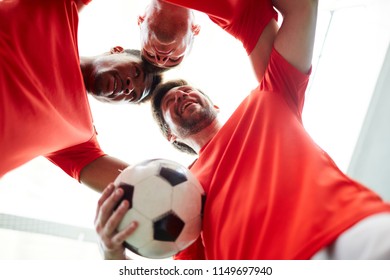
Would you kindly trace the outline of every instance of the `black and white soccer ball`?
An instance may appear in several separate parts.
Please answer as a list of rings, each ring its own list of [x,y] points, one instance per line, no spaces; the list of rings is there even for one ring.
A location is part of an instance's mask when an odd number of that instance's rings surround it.
[[[201,222],[204,198],[204,191],[197,179],[187,168],[173,161],[162,159],[153,159],[129,167],[122,171],[113,184],[125,190],[123,198],[129,201],[130,207],[118,227],[119,231],[123,229],[132,221],[138,221],[138,226],[133,234],[125,240],[124,246],[138,255],[149,258],[168,258],[189,246],[199,237],[201,230]]]

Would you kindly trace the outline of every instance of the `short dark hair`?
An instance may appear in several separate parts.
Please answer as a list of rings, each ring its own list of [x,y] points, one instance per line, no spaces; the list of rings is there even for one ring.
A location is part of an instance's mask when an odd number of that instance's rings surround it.
[[[187,81],[180,79],[172,80],[158,85],[155,89],[152,95],[151,104],[152,114],[154,119],[159,127],[160,131],[161,131],[165,138],[168,138],[170,131],[169,125],[165,122],[161,108],[161,103],[163,98],[170,89],[181,86],[188,85]],[[197,153],[191,147],[186,144],[179,141],[175,141],[171,143],[175,148],[181,151],[189,154],[196,155]]]
[[[152,81],[149,91],[148,95],[143,98],[139,103],[144,103],[150,100],[155,89],[162,81],[163,77],[163,73],[170,69],[168,69],[159,67],[152,64],[145,59],[143,57],[140,50],[136,49],[125,49],[124,51],[129,54],[136,56],[142,59],[142,62],[143,68],[146,74],[150,74],[151,73],[153,74]]]

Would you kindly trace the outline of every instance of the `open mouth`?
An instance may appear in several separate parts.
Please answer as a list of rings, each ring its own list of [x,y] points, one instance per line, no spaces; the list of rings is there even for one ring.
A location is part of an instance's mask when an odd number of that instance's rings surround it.
[[[115,96],[121,93],[124,89],[124,83],[123,83],[121,78],[117,75],[112,75],[112,79],[109,79],[107,83],[107,90],[108,96]]]
[[[179,108],[179,113],[182,114],[183,114],[186,109],[190,106],[196,104],[193,101],[189,100],[187,101],[183,101]]]

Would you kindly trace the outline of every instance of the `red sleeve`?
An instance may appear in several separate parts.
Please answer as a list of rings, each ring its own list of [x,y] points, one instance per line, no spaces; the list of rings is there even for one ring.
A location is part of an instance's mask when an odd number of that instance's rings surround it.
[[[175,255],[173,259],[178,260],[205,260],[204,246],[203,245],[201,237],[199,237],[196,241],[187,248],[184,250]]]
[[[77,6],[78,12],[82,11],[82,10],[84,7],[85,6],[89,4],[92,0],[76,0],[75,2]]]
[[[282,94],[291,109],[295,111],[297,115],[301,116],[303,108],[306,90],[311,72],[311,68],[307,73],[302,73],[292,65],[274,48],[271,53],[270,60],[263,79],[260,85],[260,89],[264,91],[270,91],[276,93]]]
[[[45,155],[45,157],[62,169],[66,173],[80,182],[80,173],[83,168],[88,164],[98,158],[105,155],[105,153],[101,149],[96,138],[95,134],[90,140],[84,143],[77,145],[61,150]]]
[[[278,19],[278,15],[272,4],[272,0],[216,0],[210,1],[188,0],[163,0],[173,4],[185,7],[202,12],[207,14],[211,20],[237,39],[241,41],[248,54],[248,55],[252,52],[258,41],[264,29],[273,17],[276,21]]]
[[[79,2],[81,2],[85,5],[89,4],[92,0],[79,0]]]

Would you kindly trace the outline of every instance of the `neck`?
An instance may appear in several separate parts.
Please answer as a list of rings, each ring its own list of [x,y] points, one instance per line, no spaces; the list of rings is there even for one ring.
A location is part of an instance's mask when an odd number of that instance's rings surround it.
[[[208,126],[201,130],[200,132],[193,134],[187,138],[182,140],[180,140],[184,142],[192,148],[199,154],[199,152],[203,147],[205,145],[215,136],[222,126],[223,125],[219,122],[218,118],[215,118],[213,122]]]

